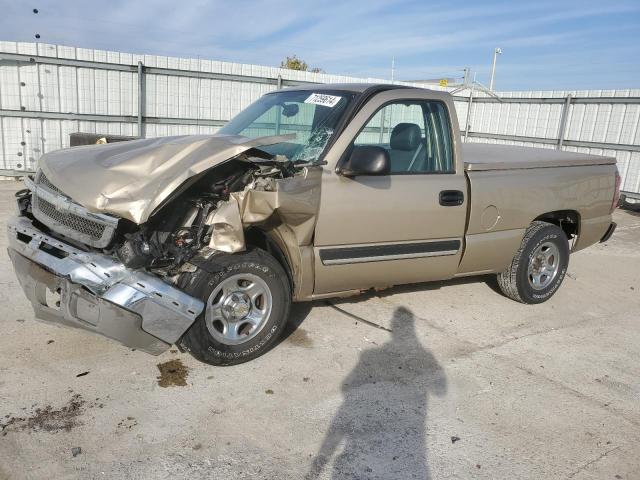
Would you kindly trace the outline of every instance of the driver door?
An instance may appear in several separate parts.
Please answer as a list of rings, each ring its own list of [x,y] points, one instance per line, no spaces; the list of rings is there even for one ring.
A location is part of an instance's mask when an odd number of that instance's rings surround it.
[[[449,99],[440,93],[417,90],[394,89],[378,94],[359,111],[327,154],[328,164],[323,173],[322,196],[314,242],[315,264],[315,294],[320,295],[336,292],[450,278],[456,273],[462,254],[467,205],[467,185],[460,159],[458,140],[451,134],[457,127],[453,106]],[[389,152],[391,167],[390,175],[346,177],[335,172],[356,145],[370,145],[384,148]]]

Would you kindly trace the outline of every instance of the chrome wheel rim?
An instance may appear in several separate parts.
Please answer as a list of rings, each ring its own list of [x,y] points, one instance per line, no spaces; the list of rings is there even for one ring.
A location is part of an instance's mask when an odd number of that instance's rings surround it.
[[[560,253],[558,248],[553,242],[545,242],[538,246],[530,257],[528,268],[528,279],[532,288],[536,290],[541,290],[547,288],[554,280],[558,273],[560,265]]]
[[[213,290],[208,299],[205,312],[205,322],[208,330],[212,337],[223,344],[236,345],[249,341],[257,335],[266,324],[272,309],[272,296],[270,290],[265,281],[255,275],[247,273],[234,275],[224,280]]]

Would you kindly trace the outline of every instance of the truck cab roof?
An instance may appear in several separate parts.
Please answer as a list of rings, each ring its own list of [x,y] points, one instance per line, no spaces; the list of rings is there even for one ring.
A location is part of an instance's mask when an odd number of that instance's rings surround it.
[[[370,91],[383,91],[395,89],[412,89],[425,90],[415,87],[403,85],[376,83],[342,83],[320,84],[314,84],[310,83],[308,84],[300,85],[283,89],[288,91],[297,90],[304,91],[308,90],[321,91],[342,91],[356,93],[362,93]]]

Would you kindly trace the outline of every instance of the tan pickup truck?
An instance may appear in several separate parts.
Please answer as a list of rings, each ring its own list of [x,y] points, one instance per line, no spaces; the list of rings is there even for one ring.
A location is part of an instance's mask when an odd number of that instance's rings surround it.
[[[43,155],[38,171],[16,195],[20,215],[8,221],[9,251],[17,275],[38,319],[92,331],[156,355],[173,344],[212,365],[230,365],[253,359],[272,347],[285,327],[291,302],[355,294],[369,289],[473,275],[496,274],[503,293],[516,301],[533,304],[548,300],[562,284],[570,254],[611,236],[615,227],[611,217],[620,191],[615,159],[551,150],[462,143],[452,99],[447,93],[389,85],[337,84],[286,89],[265,95],[235,117],[215,135],[160,138],[60,150]]]

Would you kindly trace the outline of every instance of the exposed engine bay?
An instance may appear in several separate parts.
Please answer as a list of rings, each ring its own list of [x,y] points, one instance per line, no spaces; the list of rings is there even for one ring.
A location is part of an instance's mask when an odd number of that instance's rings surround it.
[[[139,227],[131,222],[123,221],[123,237],[114,252],[128,268],[166,269],[169,275],[200,250],[211,243],[213,229],[212,220],[219,206],[228,201],[231,194],[249,188],[274,189],[273,180],[291,177],[296,173],[289,161],[280,162],[263,159],[242,153],[238,158],[230,161],[203,175],[182,191],[169,198],[145,224]]]
[[[127,267],[160,270],[166,275],[170,276],[177,273],[184,263],[205,247],[230,253],[245,249],[244,228],[251,224],[265,223],[278,208],[275,204],[270,208],[266,205],[266,211],[249,211],[238,201],[259,192],[267,197],[275,197],[284,180],[305,176],[310,165],[294,164],[284,157],[264,158],[256,156],[260,151],[255,150],[244,154],[204,174],[181,192],[169,198],[145,224],[139,227],[125,220],[122,238],[114,252]],[[275,220],[268,228],[278,226],[279,222]]]

